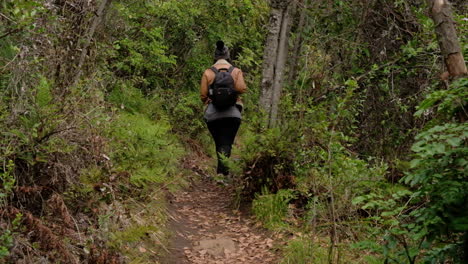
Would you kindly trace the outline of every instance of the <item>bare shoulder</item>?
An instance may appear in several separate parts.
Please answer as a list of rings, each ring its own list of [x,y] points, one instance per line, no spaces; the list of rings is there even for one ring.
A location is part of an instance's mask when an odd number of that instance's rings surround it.
[[[214,74],[213,70],[210,69],[212,68],[209,68],[205,70],[203,74],[204,76],[209,77],[214,76]]]
[[[238,74],[242,74],[242,70],[239,68],[235,67],[233,71],[233,74],[237,75]]]

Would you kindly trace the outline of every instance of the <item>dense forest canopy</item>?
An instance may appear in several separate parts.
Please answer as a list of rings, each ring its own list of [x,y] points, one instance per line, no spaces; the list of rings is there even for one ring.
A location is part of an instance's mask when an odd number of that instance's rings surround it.
[[[216,42],[222,39],[230,49],[232,63],[243,71],[249,92],[243,96],[245,110],[233,157],[228,162],[234,178],[233,205],[249,204],[256,220],[264,227],[284,235],[285,245],[278,248],[282,263],[468,263],[468,132],[467,117],[468,83],[465,59],[468,51],[468,2],[461,0],[362,0],[358,1],[324,0],[3,0],[0,9],[0,263],[164,263],[165,247],[171,237],[166,210],[166,196],[197,180],[193,175],[214,175],[210,157],[216,157],[203,117],[204,107],[200,100],[199,86],[202,73],[213,64],[213,54]]]

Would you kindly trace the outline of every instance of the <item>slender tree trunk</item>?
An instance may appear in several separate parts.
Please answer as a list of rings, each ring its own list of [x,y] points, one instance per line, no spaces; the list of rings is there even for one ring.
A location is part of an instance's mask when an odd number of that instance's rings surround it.
[[[301,0],[298,7],[298,12],[300,12],[298,25],[296,31],[296,36],[294,40],[294,45],[291,53],[291,57],[288,77],[288,83],[292,83],[296,79],[297,75],[298,63],[300,55],[303,39],[303,33],[306,22],[307,0]]]
[[[82,67],[83,67],[88,51],[88,50],[97,27],[101,22],[112,0],[102,0],[99,6],[90,28],[85,37],[85,39],[82,47],[81,48],[81,53],[77,67],[76,75],[74,77],[74,83],[76,83],[80,78],[83,71]]]
[[[277,59],[278,40],[280,35],[281,25],[283,14],[282,10],[274,8],[273,7],[270,13],[269,26],[269,32],[267,37],[266,44],[264,49],[263,64],[262,78],[261,85],[261,91],[260,104],[263,109],[268,115],[271,111],[271,103],[273,96],[273,86],[275,71],[275,66]]]
[[[451,78],[456,78],[467,74],[467,70],[458,39],[451,10],[451,6],[448,0],[429,0],[430,12],[435,25],[435,30],[447,70]]]
[[[290,0],[271,0],[271,7],[269,25],[269,31],[264,51],[264,56],[262,76],[261,89],[260,105],[266,113],[268,120],[268,127],[272,127],[275,123],[278,109],[279,100],[282,88],[284,66],[287,54],[287,50],[288,44],[287,40],[289,33],[289,24],[290,19],[288,14],[291,7],[289,5]]]
[[[290,30],[290,9],[294,8],[293,5],[289,5],[284,12],[282,23],[278,49],[278,54],[276,58],[276,67],[274,80],[273,85],[273,96],[271,104],[271,112],[269,120],[269,127],[274,127],[276,124],[278,113],[278,109],[282,90],[284,82],[284,71],[286,63],[286,59],[288,54],[288,38]]]

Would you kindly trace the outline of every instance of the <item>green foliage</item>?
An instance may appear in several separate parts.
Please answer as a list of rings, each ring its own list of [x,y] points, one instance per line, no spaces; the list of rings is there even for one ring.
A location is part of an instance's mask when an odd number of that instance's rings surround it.
[[[48,106],[51,102],[53,98],[51,92],[50,88],[51,86],[49,82],[46,78],[41,76],[40,79],[39,83],[37,87],[36,102],[39,108],[44,108]]]
[[[251,61],[257,61],[261,59],[263,36],[263,22],[268,10],[266,1],[262,0],[234,1],[205,1],[196,2],[190,1],[145,1],[137,2],[129,1],[131,5],[124,2],[114,4],[118,15],[113,18],[113,24],[117,25],[114,33],[116,40],[113,44],[113,49],[109,51],[111,66],[118,76],[130,79],[135,82],[135,86],[145,91],[160,89],[175,88],[179,90],[191,90],[199,85],[199,79],[203,70],[209,67],[212,62],[214,43],[221,38],[231,47],[233,58],[240,57],[240,67],[246,67],[255,64]],[[216,10],[216,12],[206,12],[206,10]]]
[[[288,214],[288,205],[291,200],[295,198],[293,191],[285,189],[280,190],[274,194],[269,193],[268,188],[263,188],[261,194],[256,196],[252,204],[252,210],[256,217],[268,228],[274,230],[283,228],[288,226],[285,221]]]
[[[7,34],[7,35],[24,31],[30,30],[35,28],[37,26],[33,22],[37,15],[45,11],[45,9],[41,3],[37,1],[29,0],[7,0],[1,2],[0,7],[2,8],[3,18],[1,19],[6,19],[5,23],[0,32],[0,35]]]
[[[284,257],[280,263],[283,264],[301,264],[318,263],[322,263],[317,259],[316,252],[316,247],[313,243],[311,239],[306,237],[301,237],[289,241],[287,245],[284,249]]]
[[[151,117],[156,115],[160,109],[159,101],[150,99],[149,96],[145,97],[141,90],[137,89],[129,82],[121,82],[116,85],[107,96],[107,100],[115,105],[115,107],[119,108],[131,113],[138,113],[145,114]]]
[[[397,191],[395,189],[393,193],[383,194],[372,193],[365,195],[359,196],[353,199],[353,204],[358,205],[362,205],[361,209],[372,212],[372,216],[369,219],[374,221],[377,224],[384,225],[390,227],[399,223],[395,218],[402,214],[402,213],[406,208],[404,205],[403,201],[406,201],[408,196],[412,195],[411,191],[404,189]]]
[[[432,19],[426,15],[427,6],[422,2],[417,4],[401,1],[391,1],[385,0],[377,3],[372,1],[358,2],[341,1],[321,2],[311,2],[312,7],[309,16],[313,25],[304,37],[304,41],[309,44],[302,49],[301,68],[298,78],[289,89],[299,97],[314,97],[314,102],[327,102],[333,104],[327,97],[340,92],[339,86],[346,80],[355,78],[358,86],[355,97],[347,103],[356,108],[353,112],[358,114],[355,118],[356,122],[338,128],[338,130],[354,137],[353,148],[363,155],[383,157],[388,162],[408,152],[417,131],[423,124],[414,118],[412,110],[428,90],[433,89],[434,67],[439,61],[439,48],[435,37]],[[404,20],[389,18],[396,14]],[[375,16],[370,13],[380,14]]]
[[[15,231],[19,229],[20,227],[21,220],[23,216],[22,214],[17,214],[14,219],[11,223],[11,228],[9,229],[0,230],[3,232],[0,235],[0,260],[1,260],[5,257],[9,256],[10,252],[10,249],[13,245],[14,240],[13,237],[15,233]]]
[[[383,261],[391,263],[415,263],[419,252],[425,244],[422,244],[420,236],[412,232],[411,228],[415,226],[410,219],[402,219],[408,209],[407,206],[409,201],[414,197],[412,192],[405,189],[379,194],[374,192],[366,195],[356,197],[353,201],[353,204],[360,205],[361,209],[366,211],[371,216],[366,220],[370,220],[368,228],[364,229],[370,234],[366,237],[372,238],[354,244],[353,247],[361,250],[365,249],[382,255]],[[377,240],[373,240],[374,236],[385,241],[383,245]]]
[[[237,162],[244,170],[243,176],[239,175],[243,180],[243,185],[242,190],[244,194],[244,198],[252,198],[256,192],[261,192],[261,189],[265,186],[270,190],[274,192],[283,188],[294,187],[291,180],[295,152],[296,140],[293,130],[282,130],[278,128],[266,129],[260,128],[248,129],[243,131],[242,140],[242,149],[240,152],[240,158]],[[260,121],[257,125],[262,124],[259,118],[256,122]]]
[[[130,180],[135,186],[144,187],[151,183],[163,183],[167,178],[176,174],[179,157],[182,155],[182,148],[176,143],[177,139],[174,135],[170,133],[171,127],[165,120],[159,120],[156,124],[142,114],[121,113],[117,118],[111,131],[111,135],[114,140],[113,144],[113,152],[111,158],[116,161],[120,170],[129,171],[132,175]]]
[[[8,256],[9,254],[9,249],[13,244],[13,239],[11,231],[7,229],[8,230],[1,230],[3,231],[1,235],[0,236],[0,259],[1,259]]]
[[[106,176],[107,176],[101,168],[97,166],[91,166],[80,171],[79,186],[73,186],[72,191],[67,195],[82,195],[86,197],[91,200],[91,195],[94,190],[94,187],[99,184],[106,181]],[[88,208],[84,209],[88,211]]]
[[[157,231],[156,227],[152,226],[137,226],[135,227],[126,229],[126,230],[118,232],[113,233],[111,236],[111,240],[109,243],[113,246],[117,248],[118,248],[122,247],[113,243],[135,243],[140,241],[147,236],[148,233],[151,232]]]
[[[138,200],[150,205],[154,211],[162,206],[145,199],[154,196],[155,185],[164,184],[169,185],[180,172],[178,168],[182,150],[165,113],[161,94],[151,92],[160,88],[174,88],[168,80],[176,80],[170,73],[175,70],[177,56],[169,51],[171,42],[166,41],[169,37],[161,18],[156,22],[145,12],[139,12],[150,6],[160,8],[161,1],[114,2],[92,38],[92,43],[86,53],[83,69],[76,68],[85,39],[95,18],[94,9],[99,5],[99,1],[77,6],[61,1],[45,5],[44,1],[8,0],[0,4],[2,10],[0,36],[0,94],[0,158],[3,162],[0,171],[0,211],[10,208],[19,208],[29,213],[40,230],[22,241],[29,252],[23,255],[40,256],[54,262],[86,261],[92,256],[81,247],[84,240],[92,241],[98,255],[102,248],[131,244],[147,235],[145,231],[160,230],[161,222],[153,222],[153,215],[145,215],[148,219],[136,219],[137,225],[126,234],[117,235],[111,246],[102,243],[108,229],[99,223],[124,221],[112,219],[112,214],[104,212],[109,208],[124,218],[117,205],[121,200]],[[66,252],[57,252],[53,249],[42,253],[41,242],[54,237],[59,222],[55,209],[74,218],[76,213],[86,214],[87,231],[76,225],[80,234],[86,234],[86,239],[72,237],[62,234],[67,241]],[[2,229],[12,224],[5,216],[0,222],[2,230],[0,240],[0,255],[6,255],[14,237],[30,230],[22,230],[16,234],[12,228]],[[52,195],[61,203],[62,197],[66,204],[45,203]],[[73,82],[76,71],[83,71],[80,80]],[[104,89],[109,91],[107,99],[111,104],[104,102]],[[20,260],[29,263],[38,262],[34,258]],[[16,199],[8,199],[13,191]],[[68,256],[62,253],[68,253],[74,257],[66,260]],[[69,252],[69,245],[76,249]],[[119,22],[113,24],[106,19]],[[117,35],[113,29],[120,30]]]
[[[141,90],[137,89],[125,82],[112,89],[107,99],[117,107],[126,110],[121,112],[113,122],[111,127],[110,135],[114,140],[112,144],[113,153],[110,158],[117,161],[119,170],[131,172],[130,182],[136,186],[140,187],[144,187],[150,184],[167,182],[168,178],[175,175],[177,166],[182,153],[182,147],[177,143],[178,139],[171,133],[172,127],[169,123],[164,113],[160,104],[161,100],[156,95],[152,97],[144,96]]]
[[[160,233],[159,227],[152,225],[144,225],[140,224],[138,225],[133,225],[122,230],[116,231],[110,234],[109,237],[108,246],[123,253],[127,258],[131,260],[131,263],[155,263],[157,258],[154,253],[163,249],[159,248],[161,241],[156,237],[158,233]],[[142,219],[141,222],[151,223],[151,219]],[[152,216],[144,216],[148,218]]]
[[[14,124],[5,130],[3,140],[13,142],[16,144],[1,144],[6,148],[3,153],[4,157],[17,158],[22,160],[32,166],[38,163],[45,163],[49,157],[55,153],[71,153],[74,149],[73,144],[69,144],[64,139],[56,136],[63,130],[66,131],[63,127],[67,120],[61,112],[61,106],[54,102],[51,90],[52,83],[42,76],[39,76],[39,82],[34,91],[31,104],[22,106],[24,114],[20,115]]]
[[[411,212],[410,216],[414,217],[417,231],[422,235],[426,235],[429,242],[434,242],[442,239],[447,242],[438,244],[434,249],[440,249],[451,244],[456,244],[461,240],[460,236],[468,231],[468,191],[468,163],[466,159],[468,155],[468,149],[466,142],[468,135],[468,127],[467,123],[459,124],[448,123],[441,126],[436,126],[418,135],[412,149],[415,153],[415,157],[411,162],[411,171],[403,178],[404,182],[416,188],[415,197],[416,201],[423,202],[424,206]],[[457,254],[450,256],[457,259]]]
[[[99,229],[96,231],[103,231],[102,234],[108,247],[122,254],[133,263],[157,263],[167,243],[166,225],[167,219],[164,197],[165,193],[158,190],[150,192],[144,192],[143,195],[138,196],[134,193],[125,197],[124,200],[114,202],[111,208],[107,208],[106,212],[101,215],[99,221]],[[166,182],[167,187],[170,182]]]
[[[353,202],[359,205],[371,215],[367,220],[372,220],[375,227],[368,230],[377,237],[383,237],[385,242],[382,246],[376,241],[371,240],[363,241],[358,244],[358,248],[365,248],[382,254],[385,260],[391,263],[416,263],[419,259],[425,263],[443,263],[448,260],[458,263],[462,263],[463,248],[465,242],[463,236],[468,232],[468,209],[467,204],[468,194],[467,163],[466,158],[468,151],[466,144],[466,139],[468,135],[468,128],[467,124],[447,123],[443,125],[435,126],[419,134],[412,148],[415,153],[410,170],[401,181],[411,187],[412,191],[404,189],[389,195],[379,194],[375,192],[355,198]]]
[[[200,136],[203,132],[207,133],[207,128],[205,123],[203,119],[204,107],[199,98],[200,97],[198,92],[183,93],[182,95],[179,90],[179,95],[173,94],[173,96],[181,96],[180,100],[173,107],[170,111],[174,130],[180,135],[185,138],[190,139],[195,139]]]
[[[162,83],[158,83],[159,79],[158,77],[165,74],[176,62],[174,55],[166,55],[167,49],[163,41],[162,28],[157,28],[147,29],[142,27],[135,34],[136,38],[125,38],[114,43],[114,53],[108,58],[118,63],[113,64],[113,70],[117,71],[119,75],[129,76],[133,76],[135,82],[139,85],[141,89],[146,91],[162,86]]]
[[[452,117],[459,112],[465,115],[467,114],[465,108],[468,103],[468,78],[459,78],[450,84],[449,89],[437,90],[427,95],[427,97],[421,102],[415,115],[420,116],[426,113],[431,110],[441,114],[447,117]]]
[[[203,106],[197,93],[202,72],[213,64],[214,43],[222,38],[231,50],[233,63],[245,71],[259,72],[262,57],[265,20],[268,14],[267,1],[261,0],[233,1],[203,1],[195,2],[191,1],[126,1],[115,3],[111,22],[115,27],[110,31],[113,37],[111,48],[105,47],[105,58],[109,63],[109,73],[113,74],[120,80],[110,93],[109,98],[118,107],[125,107],[129,112],[141,111],[142,102],[138,97],[150,95],[154,105],[158,105],[167,112],[174,131],[188,142],[197,139],[207,141],[207,130],[203,120]],[[249,83],[255,78],[255,86],[258,81],[258,74],[245,77]],[[133,87],[143,92],[137,96],[137,91]],[[217,10],[209,13],[205,10]]]
[[[168,184],[177,176],[182,149],[175,134],[186,143],[209,139],[198,94],[200,75],[212,63],[214,43],[221,38],[230,46],[233,63],[244,71],[250,92],[246,97],[246,108],[238,160],[230,160],[234,173],[244,177],[243,191],[255,197],[253,209],[259,219],[271,228],[285,228],[291,204],[304,207],[304,218],[319,235],[327,232],[332,224],[337,224],[340,237],[352,238],[363,229],[373,235],[357,247],[381,253],[382,258],[369,256],[369,262],[405,263],[420,260],[434,263],[457,258],[467,230],[466,123],[455,123],[466,118],[467,78],[452,82],[449,89],[439,89],[433,77],[440,59],[432,21],[427,15],[425,4],[402,1],[304,1],[306,20],[302,35],[298,78],[289,81],[282,98],[279,128],[265,129],[257,112],[263,48],[269,8],[266,0],[137,1],[131,0],[113,1],[86,54],[93,74],[84,74],[78,85],[71,87],[61,78],[73,76],[82,41],[94,16],[91,11],[96,0],[78,12],[65,1],[55,1],[50,9],[44,1],[6,0],[0,4],[2,11],[0,35],[0,130],[0,160],[4,160],[0,172],[2,205],[8,203],[15,184],[43,184],[56,187],[56,182],[73,182],[67,176],[80,177],[81,188],[71,190],[70,197],[84,197],[109,203],[137,196],[143,201],[152,195],[153,187]],[[136,224],[112,233],[109,246],[120,252],[144,239],[147,233],[158,233],[160,223],[149,223],[134,218]],[[327,257],[326,248],[314,247],[309,239],[302,238],[291,241],[286,250],[285,263],[322,263]],[[398,158],[400,164],[409,164],[406,153],[424,122],[434,116],[429,128],[419,135],[412,149],[415,153],[410,169],[400,184],[389,184],[384,177],[388,167],[379,160]],[[0,235],[0,256],[7,254],[15,230],[10,228]],[[456,15],[460,37],[468,34],[463,15]],[[413,117],[413,109],[424,93],[430,93],[417,109],[418,119]],[[111,212],[100,217],[100,223],[113,222]],[[103,102],[101,87],[106,87],[107,102]],[[392,166],[397,168],[396,180],[406,166]],[[128,182],[122,177],[115,180],[115,175],[130,175]],[[128,192],[107,191],[117,186]],[[466,38],[460,38],[466,54]],[[330,208],[335,209],[336,217],[330,217]],[[66,187],[60,186],[55,191],[62,192]],[[359,214],[370,215],[364,221]]]
[[[14,169],[15,166],[13,161],[12,160],[8,160],[8,162],[2,166],[0,173],[0,187],[1,185],[0,194],[0,202],[1,206],[6,206],[8,198],[12,191],[14,187],[16,181],[13,173]]]
[[[339,230],[354,229],[359,221],[358,208],[352,201],[355,197],[369,192],[375,188],[376,182],[382,181],[387,168],[386,164],[370,159],[366,160],[351,152],[349,148],[355,140],[352,136],[360,106],[354,102],[359,101],[358,86],[356,80],[348,79],[343,86],[331,92],[318,104],[315,98],[297,98],[297,94],[289,93],[284,96],[281,105],[282,112],[278,127],[271,129],[264,129],[261,125],[261,118],[250,115],[247,121],[248,130],[244,130],[241,141],[244,149],[240,152],[245,172],[243,191],[248,193],[252,190],[259,192],[254,186],[266,186],[272,191],[293,190],[294,197],[288,203],[295,203],[290,208],[301,207],[303,224],[299,227],[306,232],[315,231],[314,235],[332,232],[331,228],[335,223]],[[311,261],[319,263],[329,263],[327,249],[319,247],[310,250],[309,245],[301,240],[304,244],[291,245],[291,249],[285,249],[287,254],[291,254],[283,263],[311,263]],[[279,226],[284,229],[293,228],[288,225],[272,224],[268,222],[273,217],[272,223],[280,222],[274,212],[263,211],[257,208],[268,208],[268,204],[273,204],[274,196],[270,194],[265,196],[257,194],[253,209],[257,216],[261,215],[266,226]],[[331,217],[332,206],[335,212],[335,218]]]

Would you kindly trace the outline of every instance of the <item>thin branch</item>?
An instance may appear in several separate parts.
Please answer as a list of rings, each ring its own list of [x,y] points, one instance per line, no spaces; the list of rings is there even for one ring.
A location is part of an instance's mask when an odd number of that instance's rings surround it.
[[[14,61],[15,61],[19,54],[18,52],[13,59],[0,68],[1,69],[0,72],[4,72],[9,65]]]
[[[8,32],[0,36],[0,39],[2,39],[12,34],[17,33],[21,31],[21,28],[16,28],[18,29],[11,30]]]
[[[55,131],[50,131],[52,132],[48,133],[36,141],[38,142],[36,143],[40,143],[48,139],[52,136],[56,134],[70,130],[76,129],[78,127],[69,127],[67,128]]]
[[[0,12],[0,16],[1,16],[13,23],[17,24],[18,23],[4,14]]]
[[[379,70],[385,67],[395,64],[397,62],[402,58],[400,57],[397,58],[387,63],[381,65],[374,69],[372,69],[366,72],[355,78],[353,78],[357,81],[358,81],[365,77],[371,73]]]

